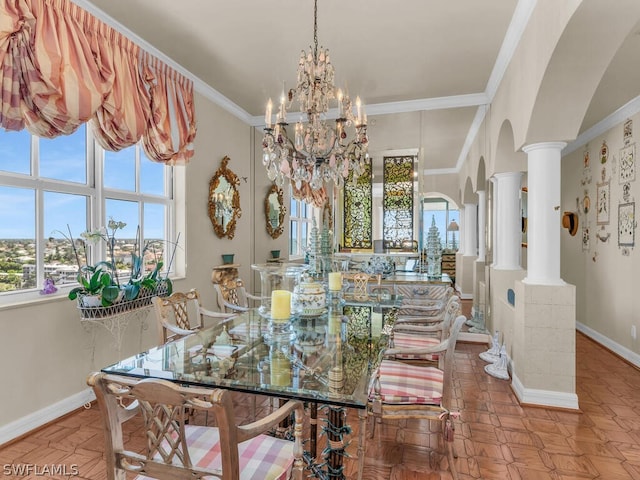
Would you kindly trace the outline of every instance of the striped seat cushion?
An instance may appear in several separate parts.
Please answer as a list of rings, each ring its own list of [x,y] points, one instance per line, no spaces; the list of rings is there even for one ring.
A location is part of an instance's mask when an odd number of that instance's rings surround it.
[[[286,480],[290,477],[294,459],[293,452],[293,442],[264,435],[260,435],[238,445],[240,469],[240,480]],[[222,471],[222,461],[220,453],[221,447],[217,428],[191,425],[185,425],[185,432],[189,446],[189,451],[193,465],[202,469]],[[135,478],[141,480],[151,479],[152,478],[140,475]]]
[[[437,368],[411,365],[397,361],[383,360],[379,366],[380,392],[383,403],[398,404],[410,404],[439,405],[442,397],[443,385],[443,372]],[[375,392],[372,384],[370,391],[370,399],[373,399]]]
[[[394,348],[423,348],[432,347],[439,344],[441,341],[437,338],[413,333],[398,332],[394,332],[393,337],[393,342]],[[406,360],[418,360],[437,361],[440,355],[436,354],[422,354],[403,353],[394,355],[396,358]]]

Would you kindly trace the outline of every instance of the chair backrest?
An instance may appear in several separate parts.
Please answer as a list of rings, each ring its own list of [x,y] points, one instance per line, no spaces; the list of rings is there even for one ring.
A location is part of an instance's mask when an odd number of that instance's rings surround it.
[[[218,283],[214,283],[214,288],[216,292],[216,300],[219,311],[232,313],[233,311],[227,304],[235,305],[244,308],[249,308],[249,302],[244,285],[242,280],[238,278],[234,278]]]
[[[239,479],[239,460],[238,445],[244,435],[236,425],[231,391],[218,389],[213,390],[193,387],[184,387],[165,380],[155,379],[138,379],[94,372],[86,381],[93,389],[102,414],[102,421],[105,432],[105,452],[108,479],[125,479],[125,468],[132,472],[143,467],[144,475],[159,479],[198,478],[212,473],[196,466],[203,449],[212,448],[214,438],[206,437],[205,429],[214,430],[208,427],[187,427],[190,410],[213,412],[218,428],[221,450],[222,476],[219,471],[212,478]],[[142,454],[125,449],[122,428],[125,412],[131,416],[121,405],[122,400],[131,400],[142,413],[146,441]],[[188,428],[198,429],[199,441],[193,442],[190,437]],[[204,445],[208,439],[212,444]]]
[[[453,389],[452,378],[453,365],[456,345],[459,332],[461,328],[467,319],[464,315],[459,315],[452,324],[448,337],[445,341],[448,342],[444,355],[439,355],[439,367],[443,372],[444,381],[441,404],[446,408],[451,408],[450,401],[451,401]]]
[[[204,319],[201,313],[200,298],[198,291],[194,288],[185,293],[181,292],[175,292],[167,297],[154,297],[153,301],[156,315],[159,337],[159,344],[163,344],[204,327]],[[171,329],[172,326],[178,328]]]
[[[380,274],[374,275],[363,272],[342,272],[343,279],[352,282],[351,292],[355,299],[369,299],[369,283],[372,279],[376,279],[376,285],[380,286],[382,277]]]

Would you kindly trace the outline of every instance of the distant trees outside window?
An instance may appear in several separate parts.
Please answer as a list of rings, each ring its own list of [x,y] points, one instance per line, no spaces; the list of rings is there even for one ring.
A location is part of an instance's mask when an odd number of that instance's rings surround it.
[[[106,226],[110,218],[127,224],[116,233],[117,269],[122,269],[124,277],[129,270],[134,242],[153,242],[156,256],[170,250],[166,243],[175,241],[173,187],[173,167],[149,161],[139,144],[117,152],[104,151],[94,140],[90,130],[84,124],[72,135],[46,139],[33,136],[25,130],[17,132],[0,131],[0,302],[6,295],[36,295],[47,278],[54,280],[56,286],[76,283],[79,262],[93,264],[106,258],[105,246],[83,244],[82,233]],[[75,240],[75,250],[70,238]]]

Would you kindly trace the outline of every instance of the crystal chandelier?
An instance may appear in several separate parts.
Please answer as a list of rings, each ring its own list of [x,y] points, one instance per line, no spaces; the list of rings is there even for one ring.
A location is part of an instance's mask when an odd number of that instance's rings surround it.
[[[295,197],[317,205],[323,203],[326,196],[324,184],[333,181],[338,188],[342,188],[345,179],[353,172],[354,181],[363,172],[368,148],[366,114],[358,96],[355,103],[356,111],[355,115],[351,99],[334,85],[334,69],[331,63],[328,49],[318,48],[317,29],[317,0],[314,0],[314,45],[308,53],[302,51],[299,59],[296,88],[289,90],[287,97],[283,91],[275,124],[271,123],[273,105],[270,99],[266,108],[263,144],[263,163],[267,170],[269,179],[282,188],[286,178],[292,182]],[[295,97],[300,105],[301,119],[295,125],[293,141],[288,135],[287,110]],[[326,117],[331,99],[337,99],[338,114],[334,125],[326,122]],[[355,135],[349,141],[347,129],[355,128]],[[306,123],[301,122],[306,113]]]

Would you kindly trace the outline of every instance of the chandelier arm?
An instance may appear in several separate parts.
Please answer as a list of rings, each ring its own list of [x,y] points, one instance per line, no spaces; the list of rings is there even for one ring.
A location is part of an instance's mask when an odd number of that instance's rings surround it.
[[[317,30],[317,0],[314,0],[314,50],[313,55],[314,61],[317,65],[318,58],[318,54],[317,53],[318,49]]]

